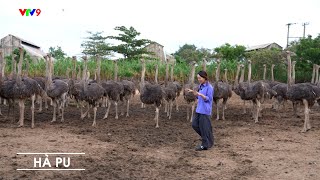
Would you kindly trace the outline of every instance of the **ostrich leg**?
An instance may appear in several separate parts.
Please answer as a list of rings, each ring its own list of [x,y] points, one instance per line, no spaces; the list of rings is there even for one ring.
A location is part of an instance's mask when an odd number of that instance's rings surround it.
[[[304,111],[305,117],[303,130],[300,132],[305,132],[309,130],[310,129],[311,129],[310,121],[309,116],[309,110],[308,103],[306,99],[303,99],[304,109]]]
[[[167,113],[167,118],[169,116],[168,109],[168,103],[169,102],[165,101],[165,108],[164,112]]]
[[[97,109],[96,105],[93,109],[94,113],[94,120],[92,126],[96,126],[96,115]]]
[[[256,105],[255,119],[255,123],[258,123],[258,119],[261,106],[261,104],[259,100],[256,100],[256,104],[255,107]]]
[[[187,107],[187,120],[189,120],[189,109],[191,108]],[[188,104],[188,106],[189,106],[189,105]]]
[[[156,128],[159,128],[159,123],[158,125],[159,119],[159,107],[156,107]]]
[[[37,95],[37,104],[39,104],[39,107],[38,112],[42,112],[42,100],[41,96]]]
[[[192,109],[190,121],[191,123],[194,115],[195,103],[195,102],[193,102],[192,105]]]
[[[55,122],[56,120],[56,113],[57,103],[55,100],[53,103],[53,118],[51,122]]]
[[[22,99],[19,99],[19,103],[20,113],[19,122],[19,126],[17,127],[23,127],[24,125],[24,112],[25,106],[24,101],[26,100]]]
[[[90,108],[90,104],[88,102],[87,104],[88,106],[86,107],[88,107],[86,112],[83,114],[82,113],[81,119],[84,119],[87,115],[89,112]]]
[[[292,102],[293,106],[294,116],[298,118],[300,117],[298,114],[298,109],[297,111],[298,105],[298,103],[296,102]]]
[[[130,99],[128,99],[127,102],[127,110],[126,117],[129,117],[129,107]]]
[[[219,99],[215,101],[217,102],[215,103],[217,107],[217,115],[216,120],[219,120]]]
[[[31,122],[32,120],[31,127],[32,128],[34,128],[34,116],[35,102],[35,98],[36,98],[35,94],[31,96],[32,105],[31,108],[32,113],[32,117]]]
[[[243,100],[243,113],[241,114],[246,114],[246,111],[245,100]]]
[[[108,102],[107,109],[106,113],[103,119],[107,119],[108,117],[109,112],[111,104],[111,103],[110,99]]]
[[[118,103],[117,102],[113,103],[115,104],[116,114],[115,119],[118,119]]]
[[[47,97],[47,96],[44,97],[45,107],[48,111],[48,106]]]
[[[176,111],[178,112],[179,111],[179,107],[177,99],[175,99]]]
[[[171,119],[172,108],[173,106],[173,101],[171,99],[169,102],[169,119]]]
[[[225,111],[226,107],[227,99],[223,99],[223,100],[222,104],[223,102],[222,110],[222,120],[225,120]]]

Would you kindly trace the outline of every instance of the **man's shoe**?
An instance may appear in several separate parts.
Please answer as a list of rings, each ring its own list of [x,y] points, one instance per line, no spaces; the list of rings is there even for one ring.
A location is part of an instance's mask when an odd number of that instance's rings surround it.
[[[207,148],[201,145],[199,146],[197,146],[195,150],[198,151],[207,150]]]

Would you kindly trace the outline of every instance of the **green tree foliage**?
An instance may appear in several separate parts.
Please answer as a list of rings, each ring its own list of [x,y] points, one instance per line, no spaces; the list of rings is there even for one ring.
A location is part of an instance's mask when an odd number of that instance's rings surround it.
[[[177,61],[178,62],[185,62],[189,63],[193,61],[199,62],[203,59],[201,58],[208,58],[212,57],[212,53],[211,53],[210,49],[204,48],[198,48],[194,45],[189,44],[185,44],[177,50],[174,54]]]
[[[53,57],[56,59],[61,59],[65,58],[66,53],[62,50],[60,46],[56,46],[58,47],[51,47],[49,48],[49,52],[52,56]]]
[[[106,56],[111,55],[110,46],[110,44],[106,42],[107,37],[103,37],[102,34],[104,32],[94,32],[88,31],[86,32],[90,35],[84,39],[86,39],[81,45],[81,46],[83,49],[82,53],[86,55],[93,56],[105,57]]]
[[[127,59],[131,59],[138,56],[145,54],[152,54],[146,50],[145,46],[153,41],[146,39],[137,39],[137,37],[141,34],[137,30],[132,27],[128,28],[124,26],[118,26],[114,28],[116,29],[114,30],[120,31],[119,35],[117,36],[109,36],[106,38],[120,41],[123,44],[120,44],[116,46],[113,46],[109,49],[115,52],[121,54]]]
[[[286,62],[285,58],[281,56],[281,50],[275,49],[267,49],[263,50],[248,52],[245,54],[247,58],[248,59],[252,61],[252,69],[253,79],[262,79],[263,77],[263,65],[266,64],[267,68],[267,79],[271,79],[271,73],[270,69],[272,64],[275,64],[274,73],[275,80],[281,81],[285,82],[286,78]]]
[[[291,58],[296,61],[297,61],[296,68],[298,72],[296,76],[298,81],[296,82],[303,81],[310,81],[312,72],[313,64],[320,64],[320,33],[316,38],[312,38],[310,35],[306,38],[301,39],[297,41],[292,42],[290,47],[288,48],[292,51],[296,53],[296,56]],[[311,72],[309,73],[302,73],[304,72]]]
[[[245,56],[245,47],[241,45],[236,45],[232,46],[228,43],[225,44],[219,47],[214,48],[214,51],[221,56],[223,56],[220,58],[227,60],[235,60],[239,61],[243,59]]]

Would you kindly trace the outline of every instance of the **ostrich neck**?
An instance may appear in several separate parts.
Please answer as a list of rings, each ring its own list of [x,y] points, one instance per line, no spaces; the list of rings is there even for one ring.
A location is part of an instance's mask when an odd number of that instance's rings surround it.
[[[174,69],[174,65],[172,63],[171,67],[170,76],[170,81],[173,82],[173,75]]]
[[[73,59],[73,66],[72,75],[72,79],[76,79],[76,57],[73,57],[72,61]]]
[[[23,50],[20,50],[20,57],[18,65],[18,71],[17,82],[20,83],[21,83],[22,68],[23,54]]]
[[[248,68],[248,86],[250,84],[251,80],[251,63],[249,63]]]
[[[166,63],[165,76],[165,85],[166,87],[168,83],[169,69],[169,63]]]
[[[48,64],[48,85],[51,85],[52,81],[52,74],[53,76],[52,67],[52,62],[50,61],[52,61],[51,57],[49,57]]]
[[[235,80],[235,85],[238,85],[239,81],[238,82],[240,70],[240,64],[237,65],[237,70]]]
[[[319,80],[319,67],[317,64],[315,74],[315,84],[318,84]]]
[[[191,75],[190,80],[191,87],[193,87],[194,83],[195,73],[195,64],[193,64],[192,67]]]
[[[155,67],[155,84],[158,84],[158,64],[156,64]]]
[[[203,60],[203,64],[202,67],[203,65],[203,70],[206,71],[206,60]]]
[[[244,82],[244,67],[242,67],[241,70],[241,76],[239,80],[240,83]]]
[[[271,71],[271,79],[273,83],[274,81],[274,66],[272,64]]]
[[[114,71],[114,81],[117,81],[118,79],[118,67],[117,60],[114,65],[115,70]]]
[[[220,63],[217,64],[216,77],[216,81],[218,82],[220,78]]]
[[[264,66],[263,79],[264,80],[266,80],[266,66]]]
[[[141,78],[141,82],[142,88],[145,84],[145,72],[146,70],[145,63],[143,60],[142,65]]]
[[[86,82],[87,78],[87,61],[88,60],[84,59],[84,68],[82,74],[83,74],[82,78],[83,76],[82,80],[83,78],[83,82]]]
[[[291,77],[292,79],[291,74],[291,69],[292,71],[291,64],[291,58],[289,54],[287,55],[288,67],[288,72],[287,76],[288,78],[287,82],[288,84],[288,88],[291,87],[292,84]]]
[[[96,77],[95,77],[97,81],[97,83],[100,83],[101,81],[100,75],[101,73],[101,60],[100,56],[95,57],[97,58],[97,65],[96,69],[95,74]]]
[[[295,63],[292,63],[292,84],[295,84]]]
[[[227,82],[228,82],[227,77],[227,69],[224,74],[224,81]]]
[[[313,71],[312,76],[311,83],[314,83],[315,77],[315,64],[313,64]]]

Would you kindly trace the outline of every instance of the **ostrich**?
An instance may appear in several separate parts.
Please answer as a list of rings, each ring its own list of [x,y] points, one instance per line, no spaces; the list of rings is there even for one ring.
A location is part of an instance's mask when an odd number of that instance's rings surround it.
[[[105,93],[107,97],[107,99],[108,105],[107,110],[103,119],[107,119],[111,105],[112,101],[113,102],[115,106],[116,114],[115,119],[118,119],[118,104],[121,99],[120,98],[124,92],[124,86],[121,82],[117,82],[117,76],[118,70],[117,61],[114,61],[115,70],[114,73],[114,81],[112,80],[106,81],[101,83],[102,87],[105,89]]]
[[[227,83],[228,83],[227,74],[227,69],[224,69],[224,82]]]
[[[142,103],[147,104],[152,104],[156,106],[155,118],[156,124],[156,128],[159,128],[159,123],[158,125],[159,117],[159,108],[161,105],[161,104],[163,97],[163,92],[160,85],[157,84],[153,85],[147,82],[145,82],[145,73],[146,69],[145,65],[145,61],[142,57],[141,61],[142,65],[141,79],[140,90],[140,99]]]
[[[248,70],[249,68],[248,76],[248,80],[247,85],[243,83],[240,83],[239,86],[240,96],[242,100],[250,100],[252,101],[254,106],[253,109],[254,111],[253,116],[255,120],[255,124],[256,122],[257,124],[259,115],[261,104],[261,102],[264,101],[265,91],[265,85],[262,81],[258,81],[254,83],[251,83],[251,62],[249,59],[248,64]]]
[[[121,82],[123,86],[124,90],[122,94],[120,96],[120,100],[122,101],[126,101],[126,117],[129,117],[129,105],[130,101],[135,94],[135,85],[132,81],[126,80],[122,80]]]
[[[214,89],[213,101],[214,101],[217,106],[217,115],[216,120],[219,120],[219,100],[222,99],[223,99],[222,106],[222,119],[225,120],[225,118],[224,113],[227,101],[232,95],[232,88],[228,83],[219,81],[220,73],[220,60],[217,60],[216,78],[216,82],[213,83]]]
[[[163,88],[164,96],[164,100],[166,100],[165,107],[165,112],[167,112],[167,116],[170,120],[171,119],[171,115],[172,111],[173,101],[177,100],[176,99],[177,93],[178,90],[176,85],[171,81],[168,84],[168,78],[169,64],[167,61],[166,65],[166,69],[165,86],[161,88]],[[157,64],[156,67],[157,68],[158,68]],[[157,73],[156,75],[157,78]],[[157,70],[155,71],[157,72]]]
[[[61,122],[65,121],[64,120],[64,108],[66,100],[66,96],[69,88],[67,83],[62,80],[58,79],[52,80],[53,70],[52,65],[53,67],[53,65],[50,53],[46,57],[49,67],[47,68],[49,71],[48,73],[47,71],[48,78],[47,76],[48,83],[47,81],[47,86],[46,91],[47,89],[47,95],[52,99],[53,105],[53,117],[51,122],[55,122],[56,120],[56,109],[58,106],[58,112],[61,108]]]
[[[311,129],[310,118],[310,108],[314,105],[315,101],[319,99],[320,97],[320,91],[319,87],[313,85],[308,83],[295,84],[291,84],[293,83],[291,75],[291,53],[290,51],[286,51],[287,55],[288,67],[288,89],[287,93],[288,99],[294,103],[295,102],[302,102],[304,106],[304,116],[305,114],[304,125],[302,131],[303,132],[305,132]]]
[[[183,92],[184,100],[187,102],[188,106],[191,106],[191,113],[190,122],[192,122],[193,115],[194,113],[195,105],[197,101],[197,96],[195,96],[193,92],[189,92],[188,89],[196,90],[198,89],[198,85],[194,83],[195,71],[195,66],[196,62],[194,61],[192,62],[191,63],[191,74],[189,78],[189,83],[184,85],[184,90]],[[189,120],[189,111],[190,107],[187,107],[187,120]]]
[[[42,77],[35,77],[31,78],[34,79],[38,83],[41,88],[40,91],[40,95],[37,95],[36,100],[37,98],[37,103],[40,105],[38,111],[38,112],[42,112],[43,98],[45,101],[45,108],[48,109],[47,99],[46,86],[46,79]]]
[[[171,66],[170,79],[170,80],[176,87],[176,100],[175,98],[176,111],[179,111],[177,98],[179,97],[182,90],[182,86],[181,85],[178,81],[174,81],[173,74],[174,69],[174,65],[172,62]]]
[[[105,93],[105,89],[99,84],[95,82],[89,82],[89,83],[84,85],[84,98],[87,103],[88,101],[89,106],[91,105],[93,108],[94,114],[94,118],[92,126],[96,126],[96,114],[99,100],[102,99],[102,98]],[[89,109],[88,111],[85,113],[88,113]]]
[[[40,88],[37,82],[34,80],[30,78],[25,77],[23,78],[21,77],[22,73],[22,66],[24,50],[22,47],[19,47],[20,57],[18,65],[18,71],[16,79],[12,80],[10,83],[2,84],[2,93],[0,94],[6,94],[6,93],[10,96],[9,99],[14,99],[18,100],[20,111],[19,124],[18,128],[24,126],[24,117],[25,101],[27,98],[31,98],[31,104],[32,102],[31,110],[32,112],[31,127],[34,128],[34,103],[36,94],[40,94]]]

